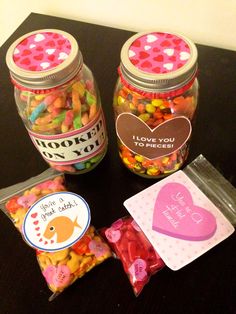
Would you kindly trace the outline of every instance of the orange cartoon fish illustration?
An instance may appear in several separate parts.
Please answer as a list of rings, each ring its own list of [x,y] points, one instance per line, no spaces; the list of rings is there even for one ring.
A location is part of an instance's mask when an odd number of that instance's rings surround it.
[[[63,242],[70,238],[74,231],[75,226],[76,227],[81,228],[81,227],[77,222],[77,216],[74,222],[69,218],[65,216],[61,216],[53,219],[49,222],[43,235],[45,238],[50,239],[56,234],[57,238],[56,242],[59,243]]]

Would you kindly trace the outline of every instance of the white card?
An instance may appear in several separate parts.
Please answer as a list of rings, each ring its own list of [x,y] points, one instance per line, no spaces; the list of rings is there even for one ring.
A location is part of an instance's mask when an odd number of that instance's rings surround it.
[[[177,270],[188,264],[228,237],[234,232],[234,228],[231,224],[220,211],[190,179],[184,172],[179,171],[144,190],[125,201],[124,205],[150,241],[167,266],[173,270]]]

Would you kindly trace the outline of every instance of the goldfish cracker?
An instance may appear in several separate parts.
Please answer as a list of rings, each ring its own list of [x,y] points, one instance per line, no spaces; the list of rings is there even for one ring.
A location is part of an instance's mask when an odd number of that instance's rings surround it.
[[[40,264],[41,264],[43,268],[45,268],[50,265],[51,265],[51,261],[49,257],[43,254],[40,254],[38,257],[39,261],[40,259]]]
[[[68,249],[63,249],[65,250],[61,250],[56,252],[51,253],[50,256],[48,256],[50,259],[52,264],[55,265],[59,262],[63,260],[67,257],[69,252],[68,253]]]
[[[140,294],[142,290],[149,280],[151,276],[164,267],[164,263],[142,231],[131,216],[126,216],[114,222],[111,227],[102,229],[101,233],[108,242],[115,254],[121,261],[124,269],[127,274],[136,296]]]
[[[23,223],[25,216],[27,212],[27,208],[20,208],[14,213],[12,213],[10,214],[12,219],[13,219],[15,225],[17,229],[21,230],[21,227]]]
[[[67,265],[70,269],[71,273],[74,273],[78,268],[81,263],[82,257],[76,254],[75,252],[71,251],[69,255],[69,258],[66,264],[67,264]]]

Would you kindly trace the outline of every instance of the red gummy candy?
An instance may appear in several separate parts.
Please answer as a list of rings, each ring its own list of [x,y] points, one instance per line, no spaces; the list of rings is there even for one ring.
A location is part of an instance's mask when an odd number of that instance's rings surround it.
[[[73,250],[79,255],[85,254],[90,252],[90,250],[88,246],[88,245],[91,240],[90,236],[86,235],[84,235],[81,239],[76,242],[72,247]]]
[[[131,241],[127,243],[128,245],[128,250],[129,258],[130,262],[132,262],[139,257],[137,251],[137,246],[135,242],[133,241]]]
[[[13,197],[9,200],[7,202],[5,206],[9,213],[15,213],[17,210],[18,209],[21,207],[18,203],[17,201],[19,197],[20,196],[15,196]]]
[[[123,265],[123,267],[128,276],[133,289],[136,296],[141,292],[143,288],[149,280],[151,276],[163,267],[164,263],[160,257],[156,252],[151,244],[144,234],[134,221],[132,217],[124,217],[118,221],[113,223],[109,230],[109,231],[113,230],[119,230],[120,234],[120,237],[116,238],[114,232],[114,237],[112,238],[113,231],[106,237],[110,245],[115,253],[120,259]],[[106,236],[106,229],[101,232]]]
[[[132,241],[137,241],[138,240],[136,235],[133,231],[129,230],[127,230],[124,235],[127,239],[127,240]]]

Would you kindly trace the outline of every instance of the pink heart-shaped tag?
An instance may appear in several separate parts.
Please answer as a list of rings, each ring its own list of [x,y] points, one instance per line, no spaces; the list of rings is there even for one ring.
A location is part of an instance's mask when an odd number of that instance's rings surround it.
[[[179,238],[184,240],[197,241],[207,240],[213,236],[217,227],[215,217],[207,210],[201,207],[194,205],[190,191],[183,185],[179,183],[169,183],[162,187],[158,194],[155,204],[153,218],[152,229],[156,231],[172,237]]]

